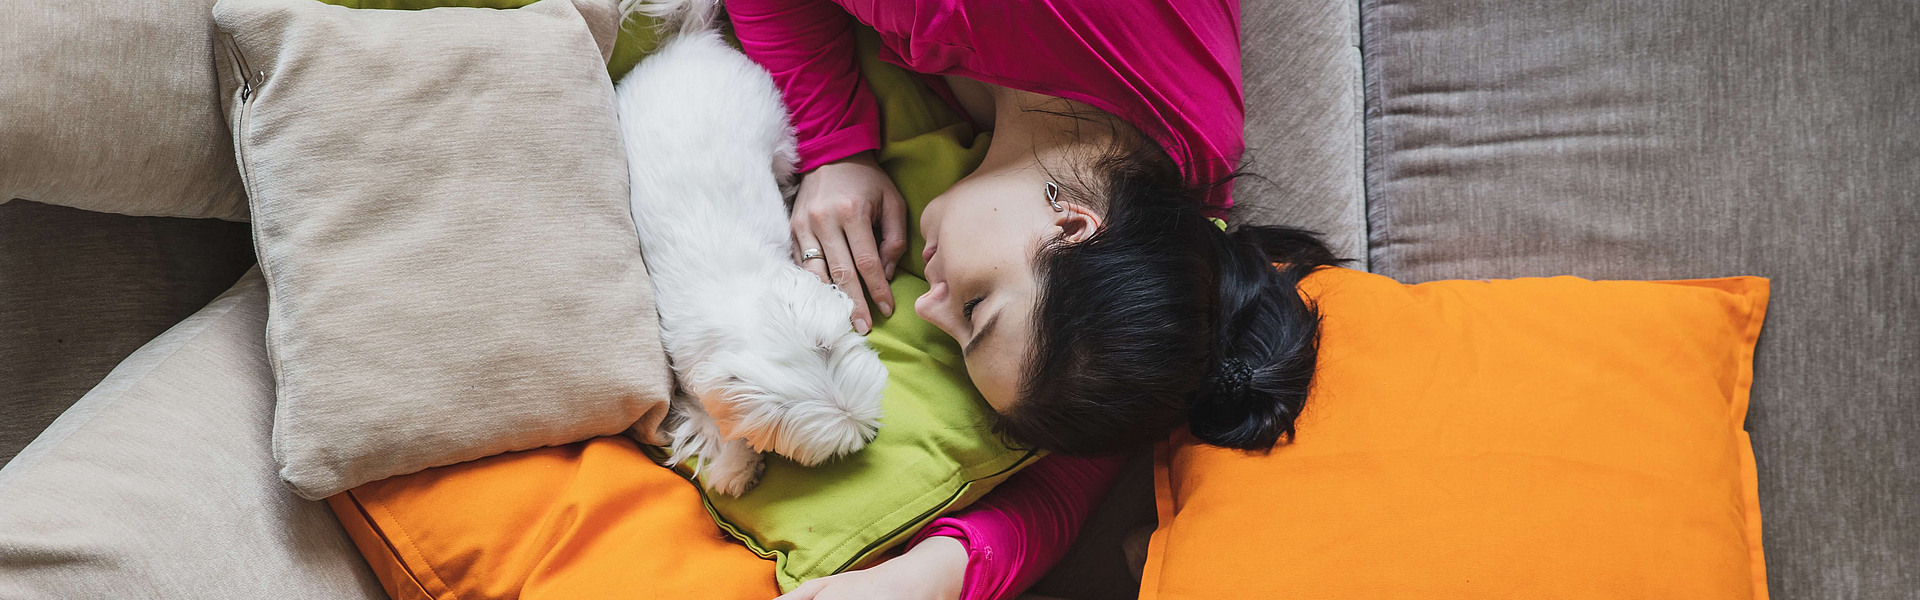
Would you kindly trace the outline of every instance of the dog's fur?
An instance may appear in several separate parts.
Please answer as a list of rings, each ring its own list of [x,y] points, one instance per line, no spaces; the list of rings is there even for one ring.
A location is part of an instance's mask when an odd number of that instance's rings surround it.
[[[886,372],[874,351],[849,327],[854,300],[793,263],[793,250],[782,192],[796,159],[785,111],[770,76],[711,30],[712,1],[641,5],[638,10],[668,17],[679,29],[664,46],[616,85],[616,100],[630,167],[632,210],[655,293],[663,341],[680,384],[668,423],[672,464],[697,455],[709,489],[737,496],[755,485],[763,465],[759,452],[772,451],[808,465],[860,449],[876,433]]]

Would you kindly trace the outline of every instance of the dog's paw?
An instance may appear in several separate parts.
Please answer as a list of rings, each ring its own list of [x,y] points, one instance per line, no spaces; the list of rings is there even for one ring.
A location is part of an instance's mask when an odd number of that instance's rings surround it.
[[[703,456],[705,475],[705,485],[712,491],[737,497],[752,489],[758,482],[766,466],[760,454],[743,440],[733,439],[722,443],[718,452],[711,457]]]

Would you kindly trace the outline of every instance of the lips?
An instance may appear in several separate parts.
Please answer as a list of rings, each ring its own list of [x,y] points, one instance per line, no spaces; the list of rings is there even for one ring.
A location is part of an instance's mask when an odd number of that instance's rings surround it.
[[[934,259],[937,254],[937,243],[930,242],[923,251],[922,256],[923,257],[922,270],[924,277],[929,284],[937,284],[943,282],[942,270],[936,266]]]

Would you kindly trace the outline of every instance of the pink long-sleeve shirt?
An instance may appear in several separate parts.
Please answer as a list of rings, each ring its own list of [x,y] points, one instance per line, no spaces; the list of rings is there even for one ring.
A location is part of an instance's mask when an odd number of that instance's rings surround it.
[[[1013,598],[1035,582],[1065,554],[1095,503],[1108,491],[1125,461],[1121,458],[1081,458],[1049,455],[1023,470],[968,508],[934,521],[913,538],[912,545],[932,536],[955,537],[967,549],[968,563],[963,582],[961,600],[995,600]]]
[[[728,12],[745,52],[772,73],[789,109],[797,134],[801,171],[879,146],[878,107],[858,71],[851,28],[855,19],[877,30],[883,42],[880,59],[922,74],[960,76],[1000,86],[1079,101],[1121,118],[1157,142],[1181,167],[1191,184],[1217,182],[1234,171],[1244,149],[1238,0],[728,0]],[[1221,186],[1206,201],[1216,211],[1231,205],[1228,186]]]
[[[1191,184],[1218,182],[1235,169],[1244,148],[1238,0],[728,0],[728,12],[745,53],[772,73],[796,126],[801,171],[880,146],[878,106],[858,70],[852,28],[856,20],[875,29],[883,41],[880,59],[922,74],[960,76],[1000,86],[1082,102],[1120,118],[1153,139],[1181,168]],[[1045,458],[1015,476],[971,507],[931,523],[912,542],[941,535],[961,540],[970,555],[962,595],[964,600],[1012,598],[1034,582],[1064,554],[1088,513],[1113,482],[1123,460],[1056,457]],[[1220,186],[1205,200],[1215,213],[1231,205],[1230,187]]]

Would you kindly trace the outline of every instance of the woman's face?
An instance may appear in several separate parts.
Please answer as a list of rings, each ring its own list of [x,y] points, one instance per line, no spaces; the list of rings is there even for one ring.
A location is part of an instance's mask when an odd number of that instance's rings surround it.
[[[1047,200],[1045,175],[1036,168],[995,173],[978,173],[963,179],[928,204],[921,217],[921,230],[927,244],[923,253],[930,290],[915,301],[914,311],[943,330],[962,345],[969,376],[992,407],[1004,413],[1017,400],[1021,381],[1032,346],[1035,300],[1039,288],[1034,266],[1037,251],[1054,240],[1080,241],[1097,229],[1100,217],[1061,196],[1057,212]]]

